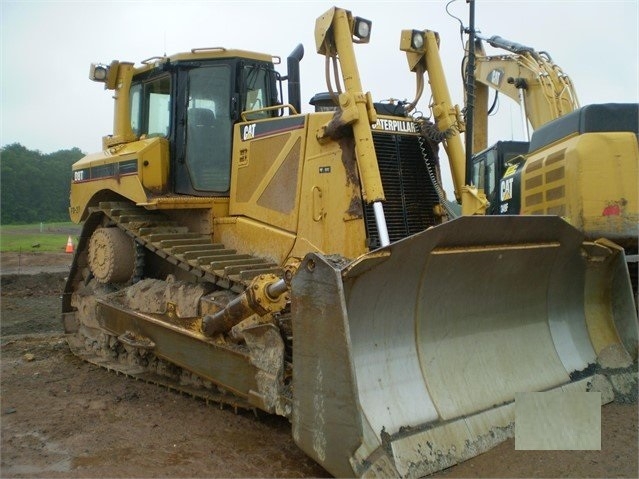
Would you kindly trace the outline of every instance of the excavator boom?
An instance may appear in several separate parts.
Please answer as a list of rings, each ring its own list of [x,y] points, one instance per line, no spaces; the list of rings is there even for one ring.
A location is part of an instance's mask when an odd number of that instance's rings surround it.
[[[493,90],[506,95],[518,103],[522,110],[522,119],[524,123],[524,130],[530,136],[528,123],[535,130],[547,123],[580,108],[577,94],[571,79],[552,59],[547,52],[538,52],[533,48],[510,41],[498,36],[487,37],[476,34],[477,41],[475,45],[475,68],[473,79],[480,110],[473,118],[474,129],[473,144],[473,154],[487,148],[488,127],[487,122],[487,114],[480,114],[487,111],[488,91]],[[494,47],[511,52],[503,55],[486,55],[482,40]]]

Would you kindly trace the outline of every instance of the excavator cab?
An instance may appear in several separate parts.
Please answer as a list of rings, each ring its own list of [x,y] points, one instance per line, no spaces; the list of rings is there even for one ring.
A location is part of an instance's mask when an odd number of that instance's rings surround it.
[[[500,141],[472,157],[472,184],[485,192],[488,202],[487,214],[499,214],[499,200],[503,195],[507,195],[508,191],[501,191],[500,186],[500,179],[503,178],[510,161],[519,156],[528,152],[529,143],[521,141]]]

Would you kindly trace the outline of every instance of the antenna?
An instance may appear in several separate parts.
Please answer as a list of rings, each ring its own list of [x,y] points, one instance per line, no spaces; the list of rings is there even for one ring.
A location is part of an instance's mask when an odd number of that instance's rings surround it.
[[[468,60],[466,68],[466,113],[465,117],[466,129],[465,133],[466,173],[465,181],[468,186],[472,181],[472,163],[473,141],[473,125],[474,103],[474,81],[475,59],[475,9],[474,0],[466,0],[469,5],[469,26],[467,30],[469,35],[468,48]]]

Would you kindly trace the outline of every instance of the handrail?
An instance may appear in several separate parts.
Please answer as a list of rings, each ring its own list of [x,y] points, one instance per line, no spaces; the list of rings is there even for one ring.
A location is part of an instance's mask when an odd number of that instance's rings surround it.
[[[281,105],[277,105],[251,110],[244,110],[241,114],[242,121],[251,121],[247,117],[247,115],[253,114],[266,111],[270,111],[277,110],[285,108],[289,108],[289,109],[293,115],[299,114],[292,104],[282,104]]]

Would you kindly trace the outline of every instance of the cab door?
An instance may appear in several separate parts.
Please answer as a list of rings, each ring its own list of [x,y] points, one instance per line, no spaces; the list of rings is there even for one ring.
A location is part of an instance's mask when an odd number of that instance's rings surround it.
[[[231,107],[232,69],[227,63],[204,64],[194,68],[186,68],[178,71],[178,82],[180,86],[177,98],[177,125],[173,171],[174,171],[174,189],[176,193],[200,196],[221,196],[228,195],[230,183],[230,173],[232,130]]]

